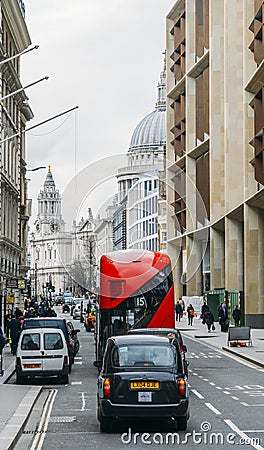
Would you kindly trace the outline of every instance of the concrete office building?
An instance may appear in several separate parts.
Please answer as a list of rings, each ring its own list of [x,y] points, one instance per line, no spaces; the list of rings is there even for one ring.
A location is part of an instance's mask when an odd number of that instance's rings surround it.
[[[264,10],[263,0],[210,0],[178,0],[167,16],[167,160],[171,161],[167,168],[168,234],[168,252],[174,263],[176,299],[184,293],[188,295],[201,295],[205,290],[219,288],[240,292],[244,297],[245,324],[262,328],[264,324],[264,142],[263,134],[264,116],[263,96],[264,72],[263,60],[264,52],[263,20]]]

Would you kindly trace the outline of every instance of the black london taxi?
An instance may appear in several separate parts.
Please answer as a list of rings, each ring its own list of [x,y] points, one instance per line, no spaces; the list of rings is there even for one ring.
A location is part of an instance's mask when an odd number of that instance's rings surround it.
[[[98,394],[97,417],[100,423],[100,431],[105,432],[112,432],[117,420],[129,421],[133,419],[154,418],[167,419],[176,424],[179,430],[186,430],[189,417],[189,390],[183,362],[178,344],[168,337],[149,335],[125,335],[112,337],[108,339],[98,380]],[[95,361],[94,365],[98,367],[100,361]]]

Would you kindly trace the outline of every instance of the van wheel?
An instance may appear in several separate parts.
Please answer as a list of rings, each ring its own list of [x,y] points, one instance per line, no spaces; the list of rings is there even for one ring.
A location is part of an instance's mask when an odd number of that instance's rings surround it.
[[[69,382],[69,376],[67,373],[66,375],[62,375],[62,383],[64,384],[68,384]]]
[[[184,417],[180,417],[182,418],[177,418],[177,429],[180,430],[184,430],[184,432],[187,428],[187,419]]]
[[[113,419],[111,418],[101,417],[100,424],[100,431],[104,433],[109,433],[114,432],[114,428]]]

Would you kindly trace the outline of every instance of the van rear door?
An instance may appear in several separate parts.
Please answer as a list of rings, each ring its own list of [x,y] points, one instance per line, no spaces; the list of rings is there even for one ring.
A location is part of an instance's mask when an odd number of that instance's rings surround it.
[[[55,371],[62,370],[63,366],[64,358],[68,353],[65,341],[63,334],[60,330],[48,330],[42,329],[43,335],[43,371]]]
[[[43,357],[41,349],[41,333],[33,330],[28,330],[28,332],[24,332],[21,343],[21,359],[22,369],[25,373],[28,369],[30,372],[43,370]]]

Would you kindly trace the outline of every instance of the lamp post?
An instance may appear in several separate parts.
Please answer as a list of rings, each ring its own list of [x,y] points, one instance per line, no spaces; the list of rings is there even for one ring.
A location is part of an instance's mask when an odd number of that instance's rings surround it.
[[[35,300],[37,300],[37,261],[35,261],[35,281],[34,279],[35,283]]]

